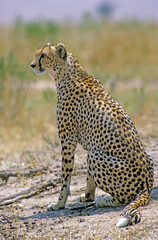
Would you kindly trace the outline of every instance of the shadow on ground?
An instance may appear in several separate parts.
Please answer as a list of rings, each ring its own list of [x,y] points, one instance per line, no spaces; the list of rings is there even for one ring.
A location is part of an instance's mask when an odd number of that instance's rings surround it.
[[[72,209],[70,204],[69,208],[68,208],[56,211],[50,211],[40,212],[40,209],[38,213],[27,217],[19,217],[19,220],[38,219],[56,218],[65,217],[84,216],[100,215],[105,213],[108,212],[114,211],[115,212],[122,210],[123,210],[124,206],[117,207],[113,208],[115,207],[96,208],[95,206],[91,207],[86,207],[86,205],[82,204],[81,203],[77,210],[77,204],[75,209],[75,205],[74,203]],[[156,200],[158,199],[158,187],[154,187],[152,190],[151,195],[151,201]],[[40,208],[40,206],[36,206],[35,208]]]

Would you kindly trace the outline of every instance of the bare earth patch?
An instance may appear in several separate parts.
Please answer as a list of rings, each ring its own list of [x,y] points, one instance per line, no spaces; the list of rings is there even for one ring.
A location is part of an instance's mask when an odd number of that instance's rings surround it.
[[[158,235],[158,153],[158,138],[156,138],[151,141],[146,149],[149,154],[153,157],[155,174],[154,177],[155,181],[151,196],[150,205],[140,208],[142,219],[140,223],[134,226],[130,226],[125,228],[117,228],[116,224],[122,212],[123,207],[109,208],[97,208],[79,203],[79,197],[84,191],[86,183],[86,151],[85,153],[79,145],[76,151],[76,156],[71,185],[71,194],[68,199],[67,207],[63,210],[47,212],[47,205],[57,201],[60,189],[60,183],[57,183],[56,186],[50,186],[43,192],[28,199],[24,199],[15,203],[5,206],[0,206],[0,239],[4,240],[23,239],[107,239],[157,239]],[[39,164],[45,164],[49,165],[49,169],[41,174],[29,177],[10,177],[6,185],[4,185],[4,181],[0,180],[0,198],[14,194],[47,180],[60,180],[61,167],[60,155],[60,151],[59,147],[54,147],[51,151],[37,152],[32,153],[34,159],[36,158],[41,161]],[[97,196],[105,194],[101,191],[97,190]],[[41,162],[43,158],[45,162]]]

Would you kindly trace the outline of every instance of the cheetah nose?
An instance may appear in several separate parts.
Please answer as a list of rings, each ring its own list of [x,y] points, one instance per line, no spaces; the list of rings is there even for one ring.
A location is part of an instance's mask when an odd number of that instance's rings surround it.
[[[36,64],[32,63],[31,66],[33,68],[35,68]]]

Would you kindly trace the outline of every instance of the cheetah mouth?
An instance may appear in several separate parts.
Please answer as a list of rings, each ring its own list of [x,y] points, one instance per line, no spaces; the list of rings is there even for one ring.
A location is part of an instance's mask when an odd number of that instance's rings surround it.
[[[39,71],[35,69],[32,70],[34,71],[36,75],[40,75],[44,73],[46,71],[44,69],[40,69],[40,71]]]
[[[43,73],[45,71],[40,65],[40,73]]]

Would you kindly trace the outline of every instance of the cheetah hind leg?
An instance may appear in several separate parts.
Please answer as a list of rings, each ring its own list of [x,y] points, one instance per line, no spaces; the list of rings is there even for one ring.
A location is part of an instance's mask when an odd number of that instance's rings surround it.
[[[145,190],[143,193],[139,194],[139,195],[136,200],[131,203],[127,205],[123,211],[123,217],[119,219],[118,223],[115,225],[118,227],[124,227],[128,225],[132,225],[137,223],[140,222],[141,218],[141,216],[139,210],[137,210],[138,207],[147,205],[149,202],[149,194],[148,190]]]
[[[102,196],[97,198],[96,197],[95,203],[96,207],[116,207],[121,205],[121,203],[116,199],[111,196]]]

